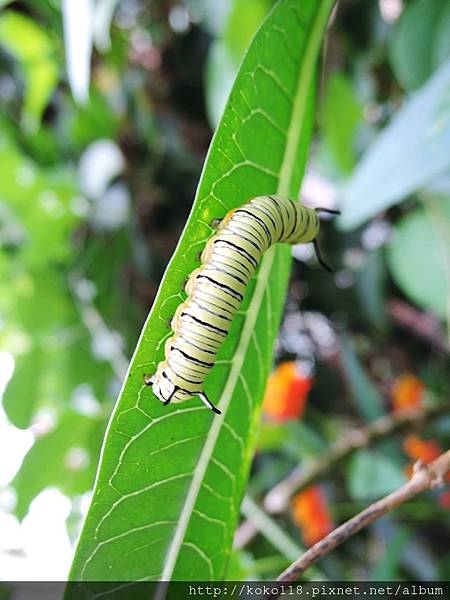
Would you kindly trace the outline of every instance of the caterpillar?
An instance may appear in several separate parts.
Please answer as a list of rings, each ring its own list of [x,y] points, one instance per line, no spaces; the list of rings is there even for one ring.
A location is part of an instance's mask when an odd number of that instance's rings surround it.
[[[321,208],[314,209],[278,196],[258,196],[239,208],[230,211],[220,223],[215,234],[208,240],[201,256],[202,265],[191,273],[185,287],[188,298],[177,309],[171,322],[174,335],[165,342],[165,360],[158,365],[156,372],[152,377],[144,376],[145,384],[151,386],[156,397],[164,404],[183,402],[196,396],[214,413],[221,414],[206,395],[203,386],[206,376],[213,367],[219,350],[230,329],[233,318],[240,306],[248,283],[252,277],[264,253],[269,247],[278,242],[293,244],[313,242],[319,262],[329,270],[319,254],[316,240],[320,225],[317,213],[323,211],[335,214],[339,212]]]

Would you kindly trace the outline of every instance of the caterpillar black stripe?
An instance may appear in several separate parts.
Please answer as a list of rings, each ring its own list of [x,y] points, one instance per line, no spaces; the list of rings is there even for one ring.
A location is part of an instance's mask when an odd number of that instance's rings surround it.
[[[230,328],[232,319],[239,308],[247,286],[257,267],[264,252],[272,245],[279,242],[291,244],[314,242],[317,251],[316,239],[320,225],[317,211],[337,213],[326,209],[312,209],[288,199],[275,196],[258,196],[240,208],[230,211],[221,222],[216,233],[209,239],[201,256],[202,266],[193,271],[186,284],[187,300],[179,306],[171,322],[174,335],[166,341],[165,360],[159,364],[153,377],[145,378],[146,384],[151,385],[157,398],[165,404],[170,402],[179,403],[197,396],[213,411],[220,414],[219,410],[210,402],[203,389],[205,378],[213,366],[218,352]],[[319,262],[323,263],[318,253]]]

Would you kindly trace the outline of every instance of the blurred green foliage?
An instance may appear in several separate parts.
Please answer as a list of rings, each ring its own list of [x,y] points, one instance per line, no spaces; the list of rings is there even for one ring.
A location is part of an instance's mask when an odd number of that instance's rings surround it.
[[[210,139],[245,48],[272,2],[264,1],[185,0],[175,3],[122,0],[115,8],[110,30],[105,19],[102,42],[95,35],[88,102],[81,106],[74,101],[68,81],[60,4],[49,0],[1,1],[0,24],[0,278],[0,347],[14,355],[15,369],[1,403],[11,424],[32,430],[36,440],[11,484],[17,496],[15,512],[22,519],[34,497],[48,486],[58,486],[75,501],[71,519],[80,522],[75,499],[92,488],[103,433],[140,330],[189,211]],[[413,373],[426,385],[425,403],[449,403],[448,342],[450,259],[448,216],[450,185],[449,68],[450,13],[447,0],[409,0],[397,20],[382,14],[375,0],[342,1],[329,32],[319,82],[316,136],[310,152],[310,179],[304,187],[304,201],[341,203],[343,232],[325,223],[321,245],[337,270],[333,277],[322,272],[306,254],[295,264],[275,360],[294,359],[313,373],[314,385],[302,420],[285,424],[263,422],[258,453],[252,468],[249,492],[258,500],[297,465],[316,460],[327,446],[391,408],[392,386],[400,374]],[[320,566],[326,575],[337,579],[396,578],[425,580],[431,576],[448,578],[447,546],[449,513],[431,493],[394,513],[358,536]],[[398,433],[388,443],[356,452],[324,479],[336,524],[403,481],[403,472],[409,461],[402,448],[404,434]],[[265,532],[233,552],[228,576],[274,578],[287,563]],[[449,447],[448,415],[420,427],[415,433]],[[297,543],[299,531],[288,513],[272,518]]]
[[[407,295],[421,306],[433,311],[450,325],[449,291],[450,287],[449,268],[448,259],[450,255],[450,203],[448,197],[436,197],[424,196],[423,205],[418,207],[403,218],[399,223],[395,231],[396,237],[395,243],[390,247],[387,256],[392,275],[397,284]]]
[[[12,56],[17,62],[20,67],[24,81],[22,126],[25,131],[32,133],[39,127],[41,116],[58,81],[58,63],[55,45],[48,33],[30,19],[18,13],[11,11],[6,11],[0,17],[0,43]]]
[[[343,75],[339,73],[333,73],[328,80],[323,95],[319,116],[319,123],[321,128],[323,139],[334,161],[343,173],[347,174],[351,172],[356,160],[355,142],[357,129],[362,119],[362,110],[361,105],[349,80]]]
[[[448,34],[450,23],[450,7],[446,0],[420,0],[408,4],[400,18],[391,38],[390,45],[390,58],[393,70],[400,84],[407,90],[413,90],[424,84],[437,67],[443,62],[450,57],[450,42]]]

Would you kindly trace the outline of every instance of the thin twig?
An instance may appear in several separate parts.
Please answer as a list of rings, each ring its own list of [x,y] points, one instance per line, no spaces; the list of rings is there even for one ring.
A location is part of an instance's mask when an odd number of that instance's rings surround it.
[[[372,523],[383,515],[423,492],[443,485],[445,476],[450,470],[450,449],[428,465],[416,463],[413,475],[409,482],[382,499],[374,503],[334,530],[320,541],[314,545],[292,564],[278,577],[278,581],[287,582],[296,580],[312,565],[340,544],[348,539],[357,532]]]
[[[313,484],[320,478],[332,471],[338,462],[348,457],[356,450],[367,447],[376,441],[407,428],[413,427],[425,421],[450,411],[450,404],[425,407],[419,410],[413,410],[409,409],[401,412],[384,415],[365,426],[351,432],[330,447],[323,455],[313,462],[296,468],[284,479],[269,491],[265,497],[263,504],[266,511],[272,514],[282,512],[289,506],[290,498],[297,492]]]
[[[446,356],[450,353],[450,342],[445,338],[439,318],[431,313],[423,312],[403,301],[397,299],[393,299],[387,302],[386,309],[388,315],[401,327],[438,352]]]

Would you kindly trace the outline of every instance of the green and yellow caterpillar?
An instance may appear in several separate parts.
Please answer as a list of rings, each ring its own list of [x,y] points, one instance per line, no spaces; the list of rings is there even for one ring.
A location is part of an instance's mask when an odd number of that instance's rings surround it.
[[[179,306],[170,325],[175,334],[167,340],[165,348],[165,360],[158,365],[156,372],[152,377],[145,377],[145,383],[153,387],[153,391],[157,398],[166,405],[171,402],[179,403],[198,396],[209,409],[220,414],[204,392],[203,386],[206,376],[215,364],[216,357],[244,297],[247,285],[252,277],[265,251],[274,244],[279,242],[291,244],[314,242],[317,253],[316,238],[320,227],[317,211],[338,213],[327,209],[310,208],[278,196],[258,196],[239,208],[229,212],[221,222],[215,234],[208,240],[201,256],[202,266],[192,272],[186,284],[187,300]],[[319,261],[326,267],[317,252]]]

